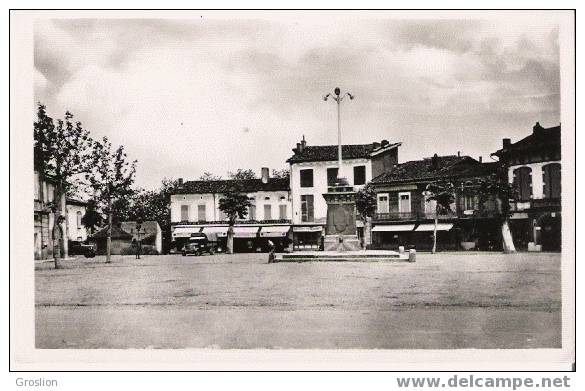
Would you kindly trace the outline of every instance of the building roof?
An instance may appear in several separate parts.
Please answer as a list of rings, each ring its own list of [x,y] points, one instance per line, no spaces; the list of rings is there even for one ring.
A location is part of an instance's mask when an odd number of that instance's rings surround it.
[[[87,206],[88,204],[88,202],[81,200],[73,198],[68,198],[70,197],[66,198],[66,204],[69,205]]]
[[[120,227],[113,225],[111,235],[112,239],[132,239],[133,236],[129,233],[124,230]],[[94,233],[92,237],[96,239],[108,238],[107,237],[107,231],[108,227],[106,224],[106,226],[102,228],[98,231]]]
[[[544,128],[537,122],[533,129],[533,133],[528,136],[497,151],[491,155],[500,156],[510,153],[519,153],[529,151],[542,149],[551,150],[558,150],[560,153],[561,141],[561,125],[548,128]]]
[[[495,172],[497,163],[481,163],[471,157],[467,156],[447,155],[449,156],[437,156],[421,160],[409,161],[398,165],[390,172],[383,173],[372,180],[373,184],[382,184],[396,182],[413,182],[452,178],[468,178],[487,175]],[[433,159],[435,159],[435,165],[433,165]]]
[[[294,163],[320,161],[334,161],[338,159],[338,145],[329,145],[313,146],[305,145],[300,152],[297,148],[293,149],[294,155],[287,159],[287,163]],[[366,144],[342,145],[342,159],[357,159],[364,158],[369,159],[373,153],[378,153],[379,151],[392,149],[401,145],[401,143],[386,143],[382,146],[378,143]]]
[[[240,191],[248,193],[260,191],[288,191],[290,188],[290,181],[288,176],[284,178],[268,178],[267,183],[263,183],[261,179],[231,180],[199,181],[188,181],[184,183],[182,187],[175,191],[175,194],[194,194],[211,193],[222,194],[227,192],[234,187],[240,188]]]

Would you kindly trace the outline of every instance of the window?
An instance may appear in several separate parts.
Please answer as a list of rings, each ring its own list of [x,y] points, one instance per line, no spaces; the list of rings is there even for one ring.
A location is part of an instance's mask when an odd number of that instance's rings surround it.
[[[271,210],[271,205],[269,204],[265,204],[264,207],[264,219],[266,220],[270,220],[272,219]]]
[[[82,213],[81,211],[77,211],[76,213],[77,227],[78,229],[82,227]]]
[[[331,168],[327,168],[327,185],[330,186],[334,186],[337,181],[338,173],[338,169],[337,167],[333,167]]]
[[[516,188],[518,192],[519,198],[522,201],[530,200],[532,197],[532,172],[531,168],[527,167],[521,167],[513,170],[513,183]]]
[[[366,167],[364,166],[355,166],[353,169],[354,181],[354,185],[362,185],[366,183]]]
[[[302,169],[304,170],[300,170],[300,186],[303,187],[313,187],[313,169]]]
[[[189,205],[181,205],[181,221],[188,221],[189,219]]]
[[[463,209],[466,210],[477,210],[478,208],[478,198],[477,196],[469,195],[465,195],[463,198]]]
[[[543,194],[544,198],[559,199],[561,196],[561,165],[558,163],[550,163],[542,167],[543,175]]]
[[[256,220],[256,206],[254,205],[250,205],[248,209],[248,216],[249,220]]]
[[[313,222],[314,220],[314,196],[312,195],[302,195],[301,198],[301,217],[303,222]]]
[[[399,209],[399,213],[409,213],[411,212],[410,193],[411,192],[403,192],[399,193],[399,206],[398,204]]]
[[[198,221],[206,221],[206,205],[204,204],[200,204],[202,205],[198,205]]]
[[[286,219],[287,219],[287,205],[285,204],[283,205],[279,205],[279,219],[283,220]]]
[[[388,213],[389,211],[389,205],[388,201],[389,199],[388,194],[378,194],[377,199],[377,213]]]

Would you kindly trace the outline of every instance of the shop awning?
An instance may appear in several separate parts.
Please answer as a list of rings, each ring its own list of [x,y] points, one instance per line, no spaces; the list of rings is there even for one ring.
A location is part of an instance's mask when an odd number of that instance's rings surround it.
[[[297,226],[293,227],[293,232],[321,232],[322,230],[322,226]]]
[[[420,224],[416,229],[417,232],[425,231],[434,231],[434,224]],[[453,226],[453,224],[447,223],[440,223],[438,224],[437,225],[437,231],[449,231]]]
[[[259,230],[259,226],[236,226],[238,227],[234,227],[234,237],[237,238],[254,238],[256,237]]]
[[[376,226],[372,228],[372,232],[400,232],[411,231],[413,230],[415,225],[413,224],[403,224],[399,225],[376,225]]]
[[[260,232],[260,236],[263,237],[285,237],[287,236],[290,229],[290,226],[268,226],[266,227],[262,227]]]
[[[178,238],[188,238],[190,237],[192,233],[196,233],[201,232],[202,226],[176,226],[173,230],[172,235],[173,239]]]
[[[214,241],[216,241],[218,237],[223,237],[227,236],[228,227],[226,226],[207,226],[203,228],[202,232],[206,234],[207,235],[209,240]]]

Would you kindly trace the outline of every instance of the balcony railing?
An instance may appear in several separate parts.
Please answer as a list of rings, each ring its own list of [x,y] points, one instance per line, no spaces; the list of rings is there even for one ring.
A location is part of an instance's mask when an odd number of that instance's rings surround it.
[[[560,208],[561,206],[561,200],[560,198],[556,199],[546,198],[542,198],[544,199],[533,199],[531,202],[531,207],[534,208]]]
[[[291,219],[271,219],[269,220],[236,220],[236,225],[240,225],[269,224],[291,224]],[[172,225],[197,225],[228,224],[227,219],[222,221],[188,221],[172,222]]]
[[[416,211],[414,212],[400,212],[378,213],[374,215],[374,221],[385,221],[428,220],[435,220],[436,213],[421,211]],[[494,217],[498,215],[498,211],[494,210],[486,209],[484,210],[474,210],[454,212],[446,214],[438,214],[438,220],[449,220],[459,218],[477,218]]]

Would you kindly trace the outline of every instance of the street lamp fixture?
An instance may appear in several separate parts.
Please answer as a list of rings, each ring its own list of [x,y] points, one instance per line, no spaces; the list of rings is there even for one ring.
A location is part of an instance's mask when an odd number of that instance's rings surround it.
[[[343,178],[342,171],[342,154],[341,131],[341,124],[340,109],[341,103],[347,96],[351,101],[356,97],[349,92],[342,93],[340,87],[335,87],[333,94],[331,93],[326,94],[323,98],[326,102],[330,97],[337,105],[337,114],[338,136],[338,178]]]

